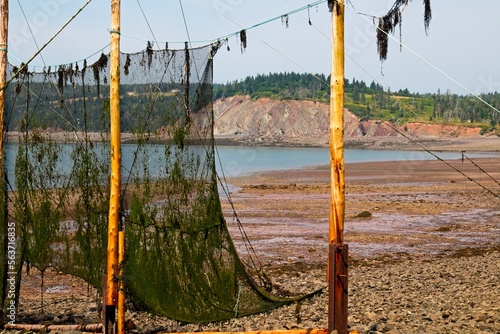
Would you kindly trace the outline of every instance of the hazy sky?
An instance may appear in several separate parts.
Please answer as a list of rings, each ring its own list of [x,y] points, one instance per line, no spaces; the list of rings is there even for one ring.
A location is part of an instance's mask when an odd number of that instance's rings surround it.
[[[225,45],[215,56],[214,78],[217,83],[243,79],[247,76],[279,72],[305,72],[329,74],[331,67],[331,18],[326,2],[288,16],[288,29],[281,15],[315,2],[307,0],[122,0],[121,43],[123,52],[135,52],[145,48],[147,40],[157,40],[162,48],[167,41],[172,48],[182,48],[189,37],[193,45],[200,45],[274,18],[278,19],[247,31],[247,50],[241,53],[239,37],[233,36],[228,39],[229,51]],[[387,61],[382,64],[377,55],[375,33],[371,18],[355,12],[378,16],[385,13],[395,0],[351,0],[347,3],[345,24],[346,36],[346,77],[369,82],[374,80],[394,91],[406,88],[413,92],[430,93],[449,91],[463,95],[469,93],[439,71],[445,73],[474,93],[500,91],[500,0],[431,0],[432,18],[428,36],[423,28],[423,0],[412,1],[404,11],[402,41],[405,46],[400,52],[398,31],[389,42],[390,47]],[[10,0],[9,61],[16,65],[30,58],[37,51],[36,42],[40,48],[88,0]],[[32,64],[38,66],[70,63],[84,59],[106,47],[109,42],[110,1],[93,0],[78,16],[42,53]]]

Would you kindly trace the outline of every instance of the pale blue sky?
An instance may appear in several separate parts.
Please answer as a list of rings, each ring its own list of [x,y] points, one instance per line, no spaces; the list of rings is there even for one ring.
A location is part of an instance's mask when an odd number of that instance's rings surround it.
[[[375,31],[371,19],[353,12],[350,6],[363,13],[378,16],[385,13],[394,0],[351,0],[346,11],[346,77],[370,82],[374,80],[394,91],[403,88],[422,93],[450,90],[454,93],[465,94],[469,93],[425,62],[427,61],[473,92],[500,92],[500,0],[431,0],[433,18],[427,36],[423,26],[423,6],[421,0],[410,2],[404,12],[402,42],[420,56],[405,49],[399,52],[399,32],[391,39],[388,60],[381,64],[376,53]],[[242,54],[238,37],[229,37],[230,52],[224,46],[215,57],[214,79],[217,83],[243,79],[249,75],[266,74],[270,72],[307,72],[328,74],[330,70],[330,14],[326,2],[289,16],[287,29],[280,19],[247,31],[248,48]],[[191,41],[210,41],[276,17],[312,3],[311,0],[181,0]],[[10,0],[9,61],[14,64],[28,59],[37,51],[25,17],[40,48],[87,0]],[[148,23],[161,47],[167,40],[172,48],[181,48],[188,39],[179,0],[122,0],[122,51],[133,52],[144,49],[147,40],[153,40]],[[105,47],[109,43],[110,1],[93,0],[73,22],[42,52],[43,60],[37,57],[32,65],[41,66],[75,62],[83,59]],[[141,12],[139,3],[147,18],[147,22]],[[309,17],[313,25],[308,24]]]

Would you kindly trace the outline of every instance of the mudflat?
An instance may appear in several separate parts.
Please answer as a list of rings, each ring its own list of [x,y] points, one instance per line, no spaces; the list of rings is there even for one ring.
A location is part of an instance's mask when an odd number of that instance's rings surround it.
[[[468,159],[466,154],[464,160],[440,161],[407,161],[346,164],[344,241],[349,246],[349,327],[362,333],[500,333],[500,237],[500,166],[498,158]],[[330,168],[326,166],[308,169],[266,172],[230,180],[234,187],[230,198],[254,250],[264,267],[277,284],[291,291],[308,292],[325,285],[330,203]],[[281,308],[266,316],[258,315],[220,325],[216,328],[229,330],[287,328],[322,328],[326,326],[328,298],[326,293],[300,305],[300,313],[295,306]],[[230,217],[232,210],[226,201],[224,207],[237,245],[243,254],[248,249]]]
[[[500,228],[500,166],[498,158],[469,159],[466,154],[463,159],[448,161],[409,161],[354,163],[345,165],[345,206],[344,243],[348,243],[352,259],[374,258],[378,257],[391,258],[414,256],[422,257],[447,256],[476,249],[481,249],[500,246],[498,235]],[[236,212],[256,252],[270,264],[282,264],[300,262],[321,264],[325,261],[328,238],[330,203],[330,170],[328,166],[300,170],[272,171],[229,180],[234,189],[230,197]],[[235,219],[231,217],[231,206],[224,204],[230,228]],[[239,241],[236,229],[232,236]]]

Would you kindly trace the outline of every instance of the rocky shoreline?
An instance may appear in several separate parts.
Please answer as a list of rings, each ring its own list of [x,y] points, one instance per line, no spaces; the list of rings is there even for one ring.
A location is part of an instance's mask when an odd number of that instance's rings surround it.
[[[421,150],[426,149],[434,151],[451,151],[500,152],[500,137],[496,136],[448,137],[425,136],[417,137],[397,135],[389,136],[346,136],[344,140],[345,148],[352,149],[408,150]],[[254,146],[301,147],[328,147],[328,135],[322,137],[310,136],[287,137],[279,136],[267,137],[231,135],[215,135],[216,145],[223,146],[245,145]],[[93,132],[89,133],[75,132],[49,132],[45,134],[56,142],[69,143],[82,139],[86,137],[91,141],[97,142],[110,139],[108,134]],[[19,132],[8,132],[6,136],[6,141],[10,143],[18,143],[23,134]],[[132,133],[123,133],[121,136],[123,142],[128,143],[133,143],[137,141]],[[151,143],[162,142],[162,138],[151,135],[149,139]]]

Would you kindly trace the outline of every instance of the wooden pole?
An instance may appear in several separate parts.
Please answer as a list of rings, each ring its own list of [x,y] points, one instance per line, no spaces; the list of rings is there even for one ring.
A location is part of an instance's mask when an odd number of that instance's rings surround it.
[[[343,127],[344,115],[343,111],[344,105],[344,19],[344,5],[334,0],[334,7],[332,13],[332,70],[330,88],[331,95],[330,100],[330,157],[331,179],[331,197],[330,220],[329,239],[330,243],[340,244],[343,243],[343,237],[345,206],[344,156],[344,150]]]
[[[123,268],[125,257],[125,233],[123,230],[119,232],[119,254],[118,258],[119,262],[119,272],[118,293],[117,316],[117,334],[125,334],[125,297],[123,275],[124,273]]]
[[[8,59],[7,54],[8,29],[9,11],[8,0],[1,0],[0,5],[1,20],[0,25],[0,195],[4,199],[0,201],[2,208],[0,208],[2,223],[3,234],[2,247],[2,257],[1,255],[3,270],[0,278],[4,283],[7,276],[8,269],[6,259],[5,259],[8,240],[8,206],[7,189],[5,179],[5,170],[6,172],[4,154],[4,130],[5,111],[6,71]],[[3,306],[6,296],[5,289],[0,292],[0,303]],[[3,319],[3,307],[0,311],[0,319]]]
[[[34,331],[38,332],[61,331],[76,331],[90,333],[102,333],[102,324],[89,324],[67,325],[52,325],[30,324],[11,324],[7,323],[2,327],[6,330],[11,330]]]
[[[119,263],[118,258],[118,238],[120,213],[121,171],[120,115],[120,7],[120,0],[111,0],[111,28],[110,32],[111,36],[110,53],[110,120],[111,128],[110,132],[111,166],[110,191],[110,198],[108,222],[107,268],[105,299],[106,307],[105,318],[105,333],[114,333],[115,318],[115,314],[118,296],[118,279],[119,275],[118,270]]]
[[[8,0],[1,0],[0,5],[0,49],[0,117],[0,149],[1,147],[0,156],[0,161],[2,168],[4,160],[3,157],[4,137],[3,134],[4,130],[5,108],[5,99],[6,71],[8,59],[7,58],[8,25],[9,9]],[[2,172],[3,174],[3,167]]]
[[[331,179],[331,193],[329,235],[329,250],[327,275],[329,284],[329,309],[328,332],[335,330],[340,334],[348,333],[347,318],[347,245],[343,245],[343,238],[345,207],[344,147],[344,131],[343,127],[344,115],[344,24],[344,2],[333,0],[332,13],[332,61],[330,111],[330,157]]]

